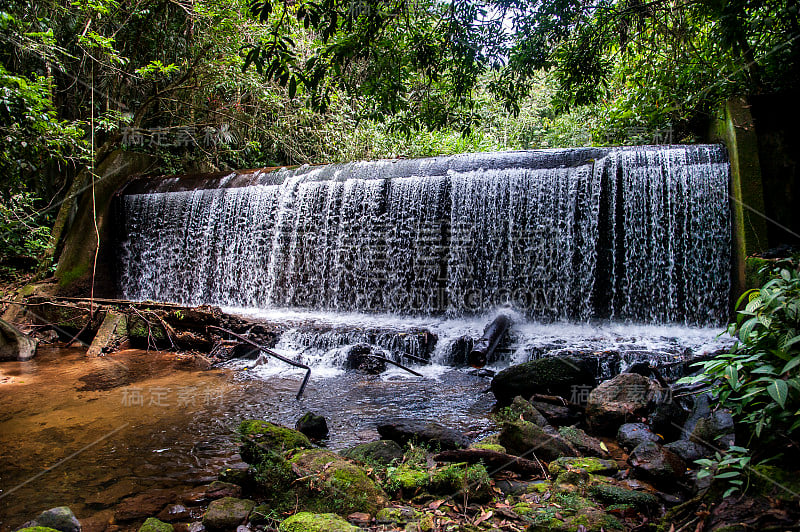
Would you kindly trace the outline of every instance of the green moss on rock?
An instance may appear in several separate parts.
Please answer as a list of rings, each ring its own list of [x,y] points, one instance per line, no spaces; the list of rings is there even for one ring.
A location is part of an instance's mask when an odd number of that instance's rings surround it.
[[[350,524],[338,515],[333,513],[318,514],[307,512],[300,512],[289,517],[282,522],[279,527],[280,532],[359,532],[359,528]]]
[[[472,500],[476,502],[485,502],[492,499],[491,480],[484,466],[479,464],[467,466],[454,464],[436,470],[431,479],[431,491],[435,493],[446,494],[460,493],[465,494]]]
[[[151,517],[145,520],[145,521],[139,529],[138,532],[173,532],[174,529],[172,525],[164,522],[156,518]]]
[[[757,465],[752,468],[752,473],[749,477],[751,491],[759,495],[768,496],[784,501],[794,501],[797,497],[796,493],[800,493],[800,476],[795,472],[790,472],[775,466],[765,465]]]
[[[243,460],[251,464],[257,464],[265,459],[270,460],[286,451],[301,448],[311,448],[311,442],[305,435],[298,431],[262,420],[247,420],[240,423],[238,430],[242,443],[240,451]]]
[[[595,484],[589,488],[588,494],[594,499],[604,504],[621,505],[630,505],[634,506],[641,511],[649,511],[658,508],[659,502],[655,496],[649,493],[631,490],[614,485],[608,484]]]
[[[391,491],[396,493],[402,491],[403,495],[407,497],[428,488],[430,484],[430,476],[428,472],[424,470],[414,467],[412,464],[406,463],[394,468],[390,468],[387,472],[387,488]]]
[[[422,517],[423,513],[412,507],[397,507],[385,508],[379,511],[376,515],[376,522],[380,525],[395,524],[393,525],[403,526],[411,522],[417,521]]]
[[[223,530],[236,529],[237,526],[245,521],[256,504],[251,500],[228,497],[224,497],[210,503],[203,517],[202,522],[205,528],[211,530]]]
[[[507,453],[506,449],[502,445],[489,443],[475,443],[470,446],[470,448],[477,449],[487,450],[502,453]]]
[[[591,457],[561,457],[551,462],[548,466],[549,473],[554,476],[558,476],[563,472],[569,470],[577,470],[592,474],[607,475],[612,475],[618,471],[619,467],[617,463],[611,460],[607,460]]]
[[[40,526],[36,526],[32,527],[28,527],[20,529],[16,532],[60,532],[57,530],[52,528]]]
[[[308,506],[313,509],[331,511],[345,515],[355,512],[363,512],[374,514],[386,505],[388,498],[386,494],[366,473],[362,468],[332,452],[323,450],[302,450],[289,460],[304,477],[308,477],[308,489],[314,488],[309,495],[315,495],[313,499],[309,499]]]

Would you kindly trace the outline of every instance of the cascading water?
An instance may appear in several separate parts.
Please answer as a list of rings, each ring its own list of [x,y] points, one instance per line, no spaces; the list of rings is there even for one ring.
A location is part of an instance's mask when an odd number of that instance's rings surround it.
[[[215,182],[216,188],[128,194],[123,197],[121,294],[127,298],[264,309],[277,307],[458,316],[480,313],[507,303],[533,319],[582,321],[597,318],[655,323],[716,324],[727,315],[729,278],[729,245],[728,168],[723,149],[714,145],[660,148],[556,150],[471,155],[418,160],[367,162],[256,174],[245,187]]]

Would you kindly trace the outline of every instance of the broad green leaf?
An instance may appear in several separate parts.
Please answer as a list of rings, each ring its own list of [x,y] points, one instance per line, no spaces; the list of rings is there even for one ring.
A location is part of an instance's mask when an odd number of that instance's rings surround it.
[[[800,356],[797,356],[788,362],[783,368],[780,373],[782,374],[787,372],[793,369],[799,365],[800,365]]]
[[[785,404],[788,393],[788,387],[786,382],[782,380],[777,379],[767,386],[767,391],[770,396],[782,407],[780,408],[785,408]]]

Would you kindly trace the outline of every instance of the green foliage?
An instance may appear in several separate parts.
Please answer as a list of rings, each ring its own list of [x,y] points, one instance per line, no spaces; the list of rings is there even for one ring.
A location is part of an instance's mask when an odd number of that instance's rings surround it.
[[[748,449],[736,446],[731,446],[726,453],[716,452],[713,459],[701,459],[694,461],[700,468],[697,473],[697,478],[701,479],[712,475],[715,479],[724,480],[728,486],[722,497],[727,497],[737,492],[743,492],[745,489],[745,482],[751,459]]]
[[[775,446],[796,441],[797,430],[800,425],[800,275],[795,264],[785,262],[776,266],[772,272],[772,279],[766,282],[762,288],[745,292],[738,301],[737,307],[745,306],[738,313],[737,320],[729,326],[728,332],[738,339],[729,352],[696,365],[704,370],[699,375],[682,379],[678,382],[694,382],[710,379],[715,383],[712,390],[718,397],[719,407],[731,409],[735,419],[749,431],[750,440],[747,446],[772,459],[781,450]],[[712,460],[705,459],[696,462],[704,468],[698,473],[699,477],[715,474],[715,478],[727,480],[731,486],[726,496],[743,487],[743,469],[749,465],[750,453],[746,448],[733,446],[724,456],[719,454]]]
[[[729,326],[729,333],[738,339],[730,352],[699,364],[707,377],[717,380],[714,390],[718,395],[720,404],[731,409],[736,419],[750,429],[753,437],[761,441],[772,441],[790,437],[800,426],[800,342],[800,274],[795,267],[785,264],[773,272],[775,276],[760,289],[748,291],[740,298],[737,307],[745,303],[745,308],[739,311],[736,322]]]

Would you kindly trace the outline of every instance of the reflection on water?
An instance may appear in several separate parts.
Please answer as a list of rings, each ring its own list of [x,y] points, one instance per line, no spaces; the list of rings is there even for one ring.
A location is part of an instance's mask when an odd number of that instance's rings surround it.
[[[180,491],[214,479],[223,466],[239,462],[233,431],[240,419],[257,417],[290,425],[308,409],[326,415],[332,433],[328,446],[335,449],[377,438],[376,419],[399,415],[435,420],[477,437],[492,430],[487,415],[493,403],[492,394],[484,394],[490,380],[447,368],[428,378],[411,378],[398,374],[374,378],[345,373],[330,379],[313,378],[300,402],[294,399],[298,383],[297,377],[276,375],[266,379],[247,378],[247,372],[220,369],[202,370],[188,356],[129,350],[106,357],[87,360],[82,349],[43,348],[32,361],[2,363],[0,369],[0,531],[12,530],[49,507],[69,505],[81,520],[113,507],[128,496],[158,488]]]

